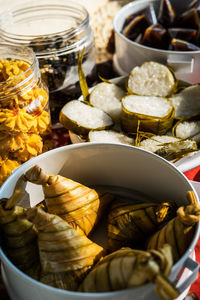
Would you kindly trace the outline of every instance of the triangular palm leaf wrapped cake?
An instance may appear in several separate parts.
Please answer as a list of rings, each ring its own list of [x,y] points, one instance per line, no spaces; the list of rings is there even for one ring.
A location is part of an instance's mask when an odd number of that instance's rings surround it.
[[[106,193],[102,193],[88,187],[77,182],[59,175],[52,175],[48,174],[38,166],[34,166],[33,168],[26,172],[25,179],[31,182],[42,185],[45,197],[45,201],[49,212],[58,215],[69,223],[77,230],[82,231],[87,235],[89,234],[102,215],[104,211],[108,205],[113,199],[113,195]]]
[[[162,229],[158,231],[153,235],[150,238],[147,244],[147,249],[157,249],[161,247],[166,243],[171,244],[174,262],[177,262],[182,256],[188,248],[192,240],[193,235],[195,228],[195,226],[199,220],[200,216],[200,206],[197,202],[193,191],[188,191],[187,195],[189,201],[189,205],[179,207],[177,211],[177,216],[167,223]]]
[[[174,214],[174,210],[172,204],[168,203],[132,203],[117,201],[112,204],[111,209],[108,216],[108,249],[112,251],[120,248],[125,246],[129,246],[133,248],[138,248],[139,246],[143,246],[148,236],[157,230],[158,226],[172,218]]]
[[[25,209],[15,204],[21,199],[23,192],[19,189],[15,189],[13,195],[8,199],[0,199],[0,224],[2,232],[2,236],[4,243],[6,252],[9,258],[17,267],[28,275],[37,279],[39,278],[40,268],[39,255],[37,243],[37,231],[35,227],[32,222],[28,221],[25,214]]]
[[[158,251],[148,251],[135,250],[127,248],[123,248],[103,258],[86,277],[81,285],[80,284],[79,290],[83,292],[106,292],[120,290],[122,289],[138,287],[147,283],[152,282],[156,283],[156,289],[163,300],[175,299],[179,293],[171,284],[167,279],[170,273],[173,263],[170,245],[166,245]]]
[[[78,232],[69,224],[58,216],[47,213],[40,208],[30,208],[27,212],[27,216],[30,221],[34,223],[38,231],[38,244],[42,271],[40,280],[44,283],[63,289],[76,290],[78,286],[84,277],[97,261],[101,258],[104,253],[104,249],[90,240],[82,233]]]

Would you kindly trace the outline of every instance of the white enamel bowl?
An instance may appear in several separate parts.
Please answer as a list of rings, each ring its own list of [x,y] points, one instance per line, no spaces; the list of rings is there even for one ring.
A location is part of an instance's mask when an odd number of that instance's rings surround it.
[[[53,174],[60,174],[86,185],[100,185],[109,190],[115,192],[121,197],[132,197],[132,202],[139,192],[147,198],[152,198],[156,201],[168,200],[176,202],[178,206],[187,204],[186,191],[193,189],[198,200],[198,196],[187,178],[175,166],[158,156],[149,152],[130,146],[118,144],[88,143],[80,143],[59,148],[52,150],[32,159],[16,169],[3,185],[0,190],[0,198],[11,196],[17,180],[29,169],[36,164],[43,168],[46,171]],[[98,300],[126,300],[130,299],[145,300],[154,300],[159,298],[154,291],[154,284],[148,284],[138,288],[106,293],[82,293],[66,291],[50,287],[32,279],[17,269],[9,260],[6,256],[2,248],[0,248],[0,256],[2,263],[2,274],[9,294],[12,300]],[[181,293],[186,293],[189,287],[197,277],[198,273],[198,265],[192,258],[194,247],[199,237],[200,227],[198,223],[190,246],[182,257],[172,268],[170,279],[175,283],[179,283],[179,288]],[[43,198],[42,188],[29,182],[25,188],[30,197],[30,201],[31,205],[41,201]]]
[[[187,82],[192,83],[198,83],[200,76],[200,51],[178,51],[162,50],[154,48],[141,45],[126,38],[122,33],[122,29],[125,19],[132,14],[137,14],[143,9],[147,7],[152,2],[157,12],[160,4],[160,0],[137,0],[132,2],[131,2],[121,8],[116,14],[114,20],[113,25],[115,36],[115,45],[114,66],[119,75],[126,75],[130,72],[132,68],[143,63],[147,61],[154,61],[162,63],[168,65],[173,68],[178,78]],[[174,0],[170,1],[177,12],[178,13],[185,11],[187,7],[191,0],[184,0],[180,1]]]

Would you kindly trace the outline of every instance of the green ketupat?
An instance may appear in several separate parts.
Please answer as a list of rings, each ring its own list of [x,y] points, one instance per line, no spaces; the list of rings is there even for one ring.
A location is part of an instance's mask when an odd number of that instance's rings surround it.
[[[146,239],[154,232],[157,230],[158,226],[167,221],[175,215],[175,211],[171,203],[141,203],[133,204],[125,202],[115,201],[111,207],[110,212],[108,216],[108,249],[112,251],[120,248],[125,246],[129,246],[133,248],[144,247]]]
[[[36,279],[39,279],[40,268],[39,255],[37,243],[37,231],[35,227],[32,222],[28,221],[25,214],[25,209],[15,204],[22,198],[23,191],[17,188],[14,191],[13,195],[8,199],[5,198],[0,200],[0,223],[2,234],[2,238],[4,242],[5,248],[5,252],[7,253],[8,257],[17,267],[28,275]]]
[[[122,248],[103,258],[86,277],[80,286],[78,291],[85,292],[107,292],[137,287],[153,281],[156,285],[156,289],[162,299],[165,300],[174,299],[178,297],[178,292],[167,279],[169,275],[173,263],[170,245],[166,245],[158,251],[147,251],[135,250],[128,248]]]
[[[78,286],[85,276],[97,261],[101,258],[104,253],[104,249],[90,240],[82,233],[78,232],[69,225],[66,221],[55,215],[47,213],[40,208],[34,208],[27,209],[27,218],[34,223],[38,231],[38,243],[40,259],[42,269],[40,281],[44,283],[58,288],[70,290],[76,290]]]

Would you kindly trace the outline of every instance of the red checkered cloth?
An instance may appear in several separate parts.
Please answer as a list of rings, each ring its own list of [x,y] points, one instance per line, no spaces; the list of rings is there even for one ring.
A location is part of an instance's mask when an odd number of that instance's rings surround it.
[[[191,170],[184,173],[189,180],[197,181],[200,182],[200,166],[197,167]],[[199,273],[199,277],[196,281],[191,287],[191,291],[195,292],[195,293],[200,299],[200,271]],[[200,238],[195,248],[196,258],[197,262],[199,262],[200,264]]]

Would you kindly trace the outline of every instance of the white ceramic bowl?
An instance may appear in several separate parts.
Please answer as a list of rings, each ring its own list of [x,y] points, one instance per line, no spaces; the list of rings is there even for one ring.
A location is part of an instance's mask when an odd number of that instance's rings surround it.
[[[52,150],[32,159],[16,169],[3,185],[0,190],[0,198],[11,196],[17,180],[29,169],[36,164],[43,168],[46,171],[53,174],[60,174],[87,185],[100,185],[109,191],[113,191],[122,197],[131,197],[133,202],[139,191],[142,197],[152,198],[156,201],[168,200],[176,202],[178,206],[187,204],[186,191],[193,190],[198,200],[198,196],[189,181],[175,166],[158,156],[149,152],[130,146],[118,144],[88,143],[82,143],[63,147]],[[50,287],[32,279],[17,269],[9,260],[0,247],[0,256],[2,263],[2,272],[4,281],[12,300],[87,300],[93,300],[97,299],[104,300],[126,300],[130,299],[145,300],[155,300],[159,297],[154,293],[154,284],[148,284],[138,288],[106,293],[82,293],[66,291]],[[198,270],[198,264],[190,258],[199,236],[200,227],[198,223],[190,246],[182,257],[173,267],[171,273],[170,278],[174,283],[181,282],[180,287],[181,293],[187,290],[193,281],[197,278]],[[25,189],[30,196],[30,201],[31,205],[35,204],[43,199],[43,194],[40,186],[28,183]],[[180,272],[184,269],[184,275],[180,276]],[[94,238],[99,241],[99,235]]]
[[[136,13],[148,6],[152,2],[156,10],[159,8],[160,0],[137,0],[130,3],[121,8],[117,13],[114,19],[113,25],[115,34],[115,45],[114,66],[117,72],[121,75],[125,75],[129,73],[133,67],[141,64],[146,61],[156,61],[171,66],[174,70],[178,78],[187,82],[191,83],[195,83],[199,82],[200,74],[200,51],[176,51],[162,50],[144,46],[130,40],[125,37],[121,32],[126,17],[134,13]],[[175,0],[170,0],[173,6],[177,12],[181,12],[185,10],[188,5],[192,1],[188,0],[183,0],[179,1]]]

